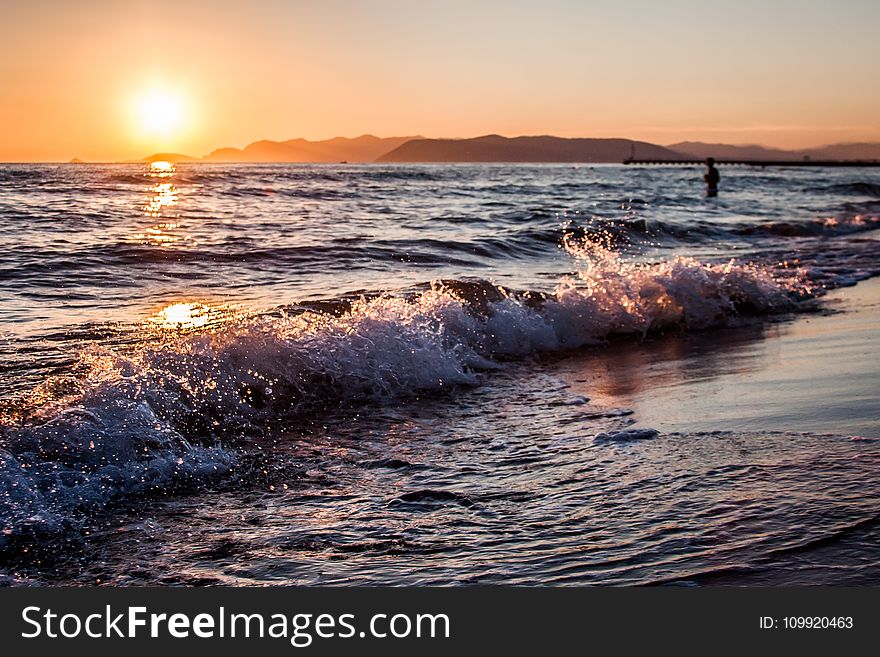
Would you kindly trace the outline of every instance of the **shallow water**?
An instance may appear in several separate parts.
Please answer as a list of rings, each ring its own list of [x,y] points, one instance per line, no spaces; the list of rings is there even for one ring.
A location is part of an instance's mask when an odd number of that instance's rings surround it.
[[[875,582],[878,443],[875,397],[860,395],[878,375],[861,353],[877,334],[869,320],[851,332],[834,312],[876,318],[876,302],[841,308],[825,293],[880,273],[876,236],[880,211],[880,177],[875,170],[722,169],[722,196],[702,199],[697,169],[596,166],[86,166],[0,166],[0,394],[3,400],[0,440],[0,553],[9,582],[221,583],[764,583]],[[839,379],[826,378],[829,412],[814,412],[826,395],[814,393],[799,410],[792,396],[810,389],[805,376],[764,377],[760,391],[743,379],[766,368],[785,343],[787,364],[840,368]],[[809,351],[829,341],[780,341],[780,334],[805,324],[826,319],[839,349],[811,364]],[[681,413],[682,406],[716,393],[719,413]]]

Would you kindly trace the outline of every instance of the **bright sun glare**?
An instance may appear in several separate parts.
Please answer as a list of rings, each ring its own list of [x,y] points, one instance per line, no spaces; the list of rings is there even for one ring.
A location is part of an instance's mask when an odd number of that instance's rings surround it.
[[[151,137],[169,138],[176,135],[180,128],[184,118],[184,104],[179,96],[164,90],[154,90],[145,94],[138,99],[136,105],[138,124],[145,134]]]
[[[206,326],[212,319],[216,319],[216,312],[209,307],[199,303],[181,302],[168,305],[151,318],[152,322],[162,328],[169,329],[191,329]]]

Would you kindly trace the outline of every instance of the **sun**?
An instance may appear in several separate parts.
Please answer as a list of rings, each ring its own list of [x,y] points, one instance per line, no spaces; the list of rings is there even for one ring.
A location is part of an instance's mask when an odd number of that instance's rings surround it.
[[[185,115],[185,105],[180,95],[167,90],[153,89],[138,97],[135,104],[136,118],[140,130],[147,136],[155,138],[171,138],[178,134],[184,121]]]

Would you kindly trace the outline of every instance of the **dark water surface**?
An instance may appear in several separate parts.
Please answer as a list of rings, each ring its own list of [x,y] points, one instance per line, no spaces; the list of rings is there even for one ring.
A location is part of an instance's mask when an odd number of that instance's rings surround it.
[[[0,175],[0,571],[9,583],[433,583],[878,583],[880,419],[876,417],[876,284],[842,302],[838,290],[880,273],[880,174],[875,170],[722,168],[721,196],[703,199],[699,169],[607,166],[1,165]]]

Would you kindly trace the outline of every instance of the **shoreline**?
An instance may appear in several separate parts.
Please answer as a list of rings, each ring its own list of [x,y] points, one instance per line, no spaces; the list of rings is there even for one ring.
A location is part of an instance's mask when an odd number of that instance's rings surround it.
[[[614,344],[560,361],[561,378],[570,384],[572,393],[588,396],[596,404],[632,408],[635,428],[652,428],[664,432],[741,431],[775,431],[829,433],[880,439],[880,360],[874,351],[880,342],[880,276],[829,292],[822,301],[823,312],[799,316],[783,322],[686,334],[668,334],[636,344]]]

